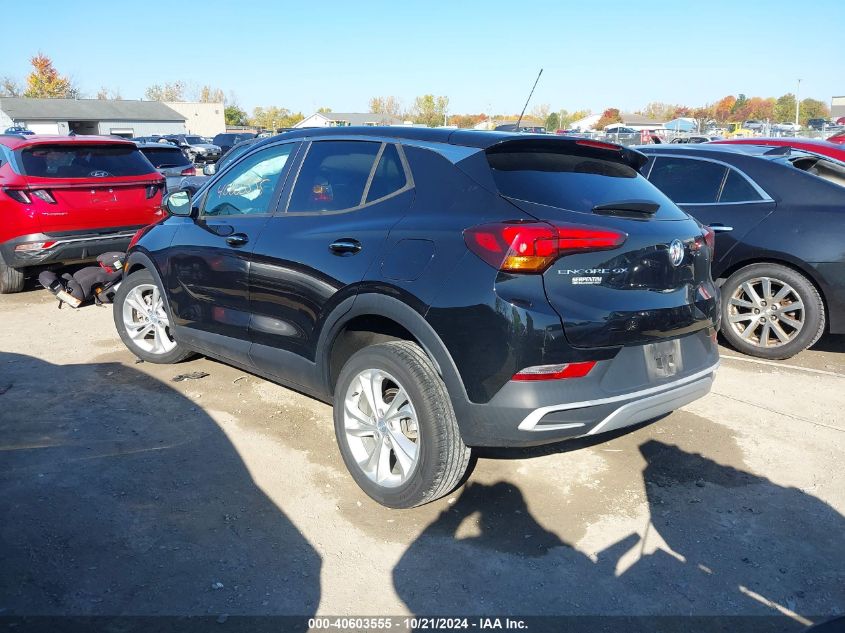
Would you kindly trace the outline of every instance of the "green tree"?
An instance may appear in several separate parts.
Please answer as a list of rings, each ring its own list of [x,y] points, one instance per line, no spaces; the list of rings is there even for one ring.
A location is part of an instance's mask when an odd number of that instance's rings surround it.
[[[736,99],[733,105],[731,112],[732,114],[736,113],[741,110],[745,107],[747,102],[747,98],[745,94],[740,93]]]
[[[556,130],[560,127],[560,118],[558,112],[552,112],[546,117],[545,122],[545,126],[546,130],[552,132]]]
[[[796,99],[795,95],[791,93],[787,93],[776,100],[774,108],[774,120],[780,123],[793,122],[795,118],[796,108]]]
[[[224,114],[225,124],[228,126],[243,126],[247,125],[247,113],[238,106],[236,105],[229,105],[224,107]]]
[[[332,111],[332,109],[328,107],[321,107],[316,111],[319,113],[331,113]]]
[[[26,89],[23,94],[24,97],[35,98],[75,98],[79,97],[79,91],[68,77],[61,76],[54,67],[51,59],[41,52],[29,59],[34,69],[28,76],[26,82]]]
[[[183,81],[177,81],[173,82],[167,82],[162,85],[156,84],[148,87],[145,92],[145,96],[148,100],[157,101],[176,102],[185,101],[185,94],[186,86]]]
[[[800,121],[802,125],[806,125],[809,119],[816,118],[828,118],[830,115],[830,111],[828,107],[824,102],[810,98],[804,98],[800,104]]]
[[[261,107],[254,108],[252,115],[248,120],[248,124],[259,128],[271,130],[281,128],[291,127],[305,118],[302,113],[293,113],[286,108],[282,108],[274,106],[265,108]]]
[[[426,125],[430,127],[440,126],[444,124],[445,116],[448,108],[449,100],[446,96],[435,96],[431,94],[426,94],[416,98],[411,111],[411,115],[414,122]]]

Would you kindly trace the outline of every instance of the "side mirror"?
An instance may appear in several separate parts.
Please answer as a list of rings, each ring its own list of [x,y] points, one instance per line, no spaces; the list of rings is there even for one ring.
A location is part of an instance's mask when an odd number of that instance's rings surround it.
[[[191,146],[188,143],[184,142],[179,142],[179,144],[178,144],[180,148],[187,148]]]
[[[192,208],[191,205],[191,196],[189,191],[185,190],[179,190],[166,195],[163,202],[165,207],[170,214],[174,216],[181,216],[186,217],[191,215]]]
[[[203,174],[206,176],[212,176],[216,173],[217,169],[215,163],[206,163],[203,168]]]

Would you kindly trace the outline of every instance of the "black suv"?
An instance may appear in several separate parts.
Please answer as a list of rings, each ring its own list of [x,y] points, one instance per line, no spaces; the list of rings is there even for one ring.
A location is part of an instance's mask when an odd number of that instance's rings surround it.
[[[685,214],[637,172],[646,157],[622,146],[584,139],[492,132],[367,127],[297,131],[260,141],[192,195],[184,191],[168,195],[169,218],[138,233],[129,250],[127,276],[116,295],[114,315],[119,335],[134,354],[149,362],[174,363],[197,351],[333,403],[337,442],[349,471],[366,493],[388,507],[411,507],[446,495],[463,479],[473,446],[528,446],[613,430],[663,415],[708,393],[717,364],[718,292],[710,276],[713,234]]]

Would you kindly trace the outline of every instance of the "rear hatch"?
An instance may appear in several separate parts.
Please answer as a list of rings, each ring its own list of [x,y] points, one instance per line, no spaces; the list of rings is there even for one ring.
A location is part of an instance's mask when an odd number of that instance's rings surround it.
[[[636,171],[645,157],[638,153],[609,144],[590,141],[525,139],[501,143],[486,150],[498,191],[518,209],[555,227],[560,238],[559,257],[542,273],[548,300],[560,316],[567,340],[574,346],[583,348],[636,344],[669,338],[713,326],[718,319],[717,292],[709,273],[712,252],[701,226],[677,207]]]
[[[31,194],[32,207],[41,230],[46,233],[63,231],[135,226],[149,224],[160,217],[162,177],[133,144],[113,143],[73,143],[40,144],[22,148],[17,154],[17,162]]]

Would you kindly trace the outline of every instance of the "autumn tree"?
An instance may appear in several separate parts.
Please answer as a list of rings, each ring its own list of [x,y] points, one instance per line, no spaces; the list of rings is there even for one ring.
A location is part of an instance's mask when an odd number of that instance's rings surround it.
[[[186,86],[183,81],[166,82],[162,85],[158,84],[154,84],[148,87],[145,91],[145,98],[152,101],[177,102],[185,100],[185,94]]]
[[[24,97],[35,98],[75,98],[79,96],[79,91],[73,84],[70,78],[60,75],[54,67],[51,59],[40,52],[30,59],[33,70],[26,78],[26,89],[23,94]]]
[[[218,88],[214,88],[208,85],[203,85],[195,92],[195,100],[202,103],[225,103],[226,101],[225,95],[222,89]]]
[[[713,111],[714,118],[719,122],[726,122],[730,117],[737,101],[736,97],[729,95],[724,97],[715,104]]]
[[[389,115],[397,117],[401,117],[401,102],[397,97],[391,96],[387,96],[385,97],[372,97],[369,102],[369,112],[372,113]]]
[[[325,107],[322,107],[318,108],[317,112],[320,113],[326,114],[327,113],[331,113],[332,111],[332,109],[324,106]]]
[[[416,98],[411,113],[414,122],[426,125],[432,127],[443,125],[449,102],[448,96],[435,96],[431,94],[426,94]]]
[[[618,108],[608,108],[603,112],[601,117],[595,125],[595,129],[600,130],[613,123],[621,123],[622,119]]]
[[[305,118],[302,113],[294,113],[286,108],[271,106],[266,108],[262,107],[257,107],[253,109],[252,115],[248,120],[248,124],[259,128],[268,129],[289,128]]]
[[[488,119],[485,114],[464,114],[462,115],[451,115],[448,119],[448,124],[460,128],[471,128]]]

